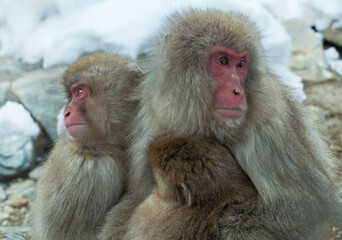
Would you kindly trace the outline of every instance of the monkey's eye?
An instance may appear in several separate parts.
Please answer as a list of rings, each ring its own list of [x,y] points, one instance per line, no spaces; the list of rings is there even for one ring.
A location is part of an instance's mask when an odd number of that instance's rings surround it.
[[[243,68],[247,65],[246,64],[245,60],[243,60],[239,62],[237,66],[237,67],[242,68]]]
[[[228,61],[226,57],[220,57],[220,63],[223,65],[228,65]]]
[[[82,94],[84,90],[80,88],[78,89],[77,90],[76,95],[79,96]]]

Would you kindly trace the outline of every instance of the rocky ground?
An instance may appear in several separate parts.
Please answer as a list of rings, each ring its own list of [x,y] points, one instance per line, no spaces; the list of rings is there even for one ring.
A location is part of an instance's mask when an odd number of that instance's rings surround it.
[[[330,81],[322,83],[316,84],[312,84],[305,87],[305,91],[307,95],[307,99],[305,102],[309,109],[316,113],[316,116],[318,116],[318,126],[321,131],[326,138],[330,148],[338,159],[342,162],[342,78],[336,78],[339,80]],[[337,220],[332,227],[331,235],[329,239],[333,240],[342,239],[342,209],[339,209],[336,218]],[[340,167],[339,171],[342,171]]]

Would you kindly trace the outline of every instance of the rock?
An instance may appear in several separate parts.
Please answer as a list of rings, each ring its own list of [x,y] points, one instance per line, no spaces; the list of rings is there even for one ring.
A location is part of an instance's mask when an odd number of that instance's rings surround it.
[[[28,205],[28,200],[26,198],[22,197],[18,197],[16,198],[10,199],[8,203],[9,205],[10,206],[16,208],[20,208]]]
[[[326,117],[329,113],[330,112],[320,107],[312,105],[307,105],[306,108],[307,109],[313,114],[309,118],[313,117],[315,121],[323,122]]]
[[[338,75],[342,76],[342,60],[330,60],[329,63],[330,68],[338,74]]]
[[[0,82],[10,81],[11,82],[16,79],[22,74],[20,73],[15,73],[1,72],[0,70]]]
[[[19,176],[25,173],[35,165],[35,148],[33,138],[36,138],[39,134],[40,130],[37,124],[33,120],[28,111],[19,103],[9,101],[0,108],[0,125],[4,127],[0,127],[0,180],[3,180]]]
[[[331,47],[327,49],[324,51],[325,60],[326,59],[330,68],[339,75],[342,76],[342,60],[339,60],[340,56],[338,52],[334,47]]]
[[[7,196],[5,191],[1,185],[0,188],[0,201],[2,201],[6,200]]]
[[[322,33],[326,40],[335,44],[341,47],[342,47],[342,27],[337,27],[333,26],[338,22],[335,20],[334,20],[327,29],[323,30]]]
[[[342,81],[333,81],[331,82],[326,82],[319,84],[313,84],[306,86],[305,92],[306,92],[308,97],[305,102],[306,104],[310,105],[314,105],[322,108],[328,111],[332,114],[336,114],[341,115],[342,113]]]
[[[11,214],[14,213],[14,209],[10,206],[7,205],[3,208],[4,212]]]
[[[18,60],[11,58],[0,58],[0,72],[15,73],[19,73],[27,71],[31,71],[42,67],[42,62],[34,63],[24,63],[19,60]]]
[[[0,58],[0,72],[18,73],[23,72],[23,66],[21,62],[17,60],[9,58]]]
[[[302,77],[303,81],[312,81],[316,82],[328,80],[333,78],[333,74],[326,70],[328,66],[325,60],[323,50],[323,46],[321,41],[317,37],[312,29],[299,20],[295,19],[291,19],[283,22],[283,24],[286,30],[291,37],[293,46],[290,67],[293,72]]]
[[[3,81],[5,82],[0,82],[0,106],[1,106],[6,102],[8,94],[10,88],[10,84],[11,85],[9,81]]]
[[[66,69],[66,67],[56,67],[45,70],[39,70],[27,73],[18,78],[12,85],[12,91],[30,112],[34,117],[44,128],[50,137],[54,140],[57,136],[56,125],[56,117],[64,104],[63,101],[63,95],[60,90],[61,89],[60,82],[62,75]]]
[[[35,180],[37,180],[43,175],[44,169],[43,167],[37,167],[35,168],[31,171],[29,173],[29,178]]]
[[[12,133],[0,139],[0,180],[4,180],[19,176],[25,173],[35,165],[35,151],[34,144],[32,138],[26,136],[21,134]]]
[[[0,126],[6,126],[6,128],[0,128],[0,136],[2,137],[8,134],[15,133],[24,135],[28,137],[37,138],[40,132],[39,126],[35,123],[30,114],[22,105],[16,102],[8,101],[0,108]]]
[[[327,60],[338,60],[340,56],[338,52],[335,47],[331,47],[324,50],[324,55],[326,59]]]
[[[6,220],[10,218],[10,214],[6,212],[0,212],[0,221],[2,221]]]
[[[7,194],[9,199],[17,198],[19,197],[23,197],[27,198],[29,196],[25,196],[25,192],[29,191],[32,192],[33,192],[34,186],[34,181],[29,179],[27,179],[27,180],[14,183],[11,183],[11,184],[7,190],[6,188],[6,194]]]
[[[29,226],[15,226],[11,227],[0,227],[0,236],[3,235],[6,237],[2,238],[4,240],[27,240],[31,239],[30,236],[31,227]]]

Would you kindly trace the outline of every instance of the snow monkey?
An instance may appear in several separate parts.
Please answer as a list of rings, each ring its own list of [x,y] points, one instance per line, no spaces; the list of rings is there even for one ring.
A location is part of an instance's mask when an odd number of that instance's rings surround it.
[[[181,136],[197,136],[217,139],[220,144],[228,149],[256,188],[258,195],[253,201],[247,201],[237,207],[227,207],[221,211],[218,221],[220,232],[220,239],[234,240],[238,239],[251,240],[261,239],[322,240],[328,228],[336,201],[338,176],[334,170],[337,164],[327,146],[306,115],[304,107],[292,98],[288,88],[280,83],[277,76],[270,72],[260,41],[260,35],[256,26],[247,16],[236,13],[226,13],[214,10],[189,10],[171,15],[162,31],[158,36],[157,47],[147,70],[148,74],[142,85],[141,107],[135,119],[134,139],[130,151],[131,169],[128,179],[128,191],[108,215],[100,236],[104,239],[118,239],[132,231],[130,223],[134,210],[151,192],[155,182],[148,156],[149,145],[158,136],[171,133]]]
[[[209,239],[219,239],[218,217],[220,212],[226,207],[234,207],[256,198],[257,192],[250,180],[227,149],[214,140],[201,137],[177,137],[165,135],[159,138],[153,142],[149,152],[149,158],[157,184],[148,198],[140,204],[130,219],[130,228],[124,240],[135,239],[147,240],[196,239],[200,240]]]
[[[65,130],[57,141],[45,165],[45,174],[37,183],[35,200],[31,209],[33,233],[33,239],[42,240],[74,240],[95,239],[98,226],[103,222],[105,214],[116,204],[124,189],[127,169],[126,149],[129,124],[137,108],[138,102],[135,93],[143,75],[136,66],[124,57],[102,53],[95,53],[71,65],[64,75],[63,83],[68,103],[64,112],[64,119]]]

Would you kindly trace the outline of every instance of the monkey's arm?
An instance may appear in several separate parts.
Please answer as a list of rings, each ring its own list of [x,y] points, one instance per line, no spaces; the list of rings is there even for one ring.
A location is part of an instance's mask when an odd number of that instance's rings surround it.
[[[180,203],[188,205],[205,205],[209,203],[225,202],[228,204],[232,203],[236,204],[244,202],[256,196],[257,192],[254,186],[237,162],[228,149],[219,144],[216,140],[202,137],[190,137],[165,135],[158,138],[152,143],[149,153],[149,158],[159,189],[159,194],[172,198],[176,198]]]

